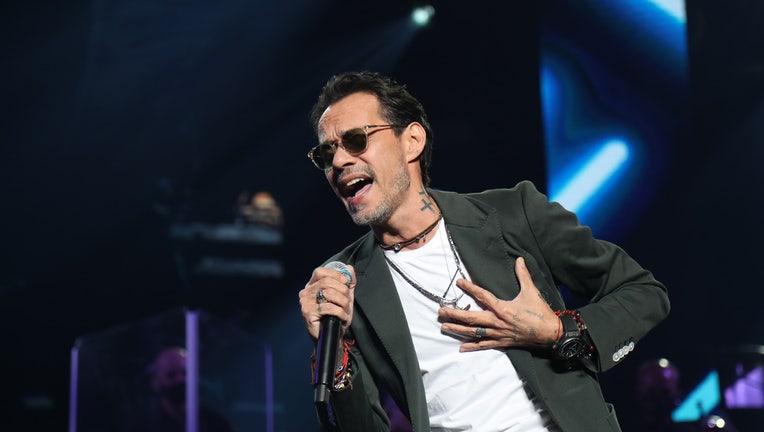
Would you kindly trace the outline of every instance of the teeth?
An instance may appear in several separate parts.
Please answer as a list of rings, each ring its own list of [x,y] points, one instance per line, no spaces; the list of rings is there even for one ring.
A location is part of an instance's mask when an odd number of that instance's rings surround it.
[[[356,178],[347,183],[347,186],[352,186],[358,183],[363,181],[363,179],[361,178]]]

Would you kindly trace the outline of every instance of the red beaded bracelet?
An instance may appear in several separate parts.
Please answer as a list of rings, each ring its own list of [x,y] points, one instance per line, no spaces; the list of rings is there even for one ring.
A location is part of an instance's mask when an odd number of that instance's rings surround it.
[[[563,310],[561,311],[555,311],[555,314],[559,316],[562,315],[568,315],[574,317],[578,325],[580,331],[582,332],[586,330],[587,328],[580,316],[580,313],[576,310]]]

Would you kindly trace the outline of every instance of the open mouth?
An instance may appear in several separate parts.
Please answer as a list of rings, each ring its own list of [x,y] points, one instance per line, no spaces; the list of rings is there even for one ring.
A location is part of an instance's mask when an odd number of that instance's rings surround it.
[[[360,191],[373,182],[371,178],[367,177],[356,177],[345,183],[341,185],[340,190],[343,197],[350,198],[355,197]]]

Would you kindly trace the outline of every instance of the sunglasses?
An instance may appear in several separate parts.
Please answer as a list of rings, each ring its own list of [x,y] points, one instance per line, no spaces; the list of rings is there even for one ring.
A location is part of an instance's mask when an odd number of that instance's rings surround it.
[[[385,129],[379,129],[369,132],[369,129],[376,128],[384,128],[388,129],[398,127],[404,127],[399,125],[386,124],[384,125],[366,125],[362,127],[351,129],[343,133],[339,142],[331,143],[321,143],[310,150],[307,155],[317,168],[322,170],[326,170],[332,167],[332,162],[339,146],[352,156],[362,154],[367,148],[369,135]]]

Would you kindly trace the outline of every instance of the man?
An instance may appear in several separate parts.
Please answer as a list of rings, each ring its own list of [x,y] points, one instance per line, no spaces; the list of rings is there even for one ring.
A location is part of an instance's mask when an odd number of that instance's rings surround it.
[[[380,404],[380,392],[389,393],[410,421],[413,431],[620,431],[613,407],[604,402],[595,374],[619,363],[641,338],[668,314],[669,304],[665,287],[617,246],[593,238],[589,229],[579,225],[575,216],[556,203],[551,203],[528,182],[520,182],[515,188],[472,194],[457,194],[428,188],[433,136],[423,107],[404,87],[379,74],[350,72],[330,78],[312,111],[311,119],[320,142],[309,154],[357,225],[368,225],[371,231],[328,260],[348,263],[352,281],[332,268],[317,267],[300,295],[301,310],[310,336],[317,341],[321,315],[339,317],[344,339],[331,402],[333,424],[323,426],[344,431],[387,431],[391,426]],[[577,311],[567,310],[557,285],[591,300]]]
[[[162,349],[157,355],[152,363],[150,384],[151,388],[158,397],[158,406],[150,414],[149,419],[134,430],[144,432],[181,432],[186,430],[186,392],[187,352],[183,347],[171,346]],[[228,420],[218,413],[203,406],[199,406],[198,428],[199,432],[229,432],[233,430]]]

